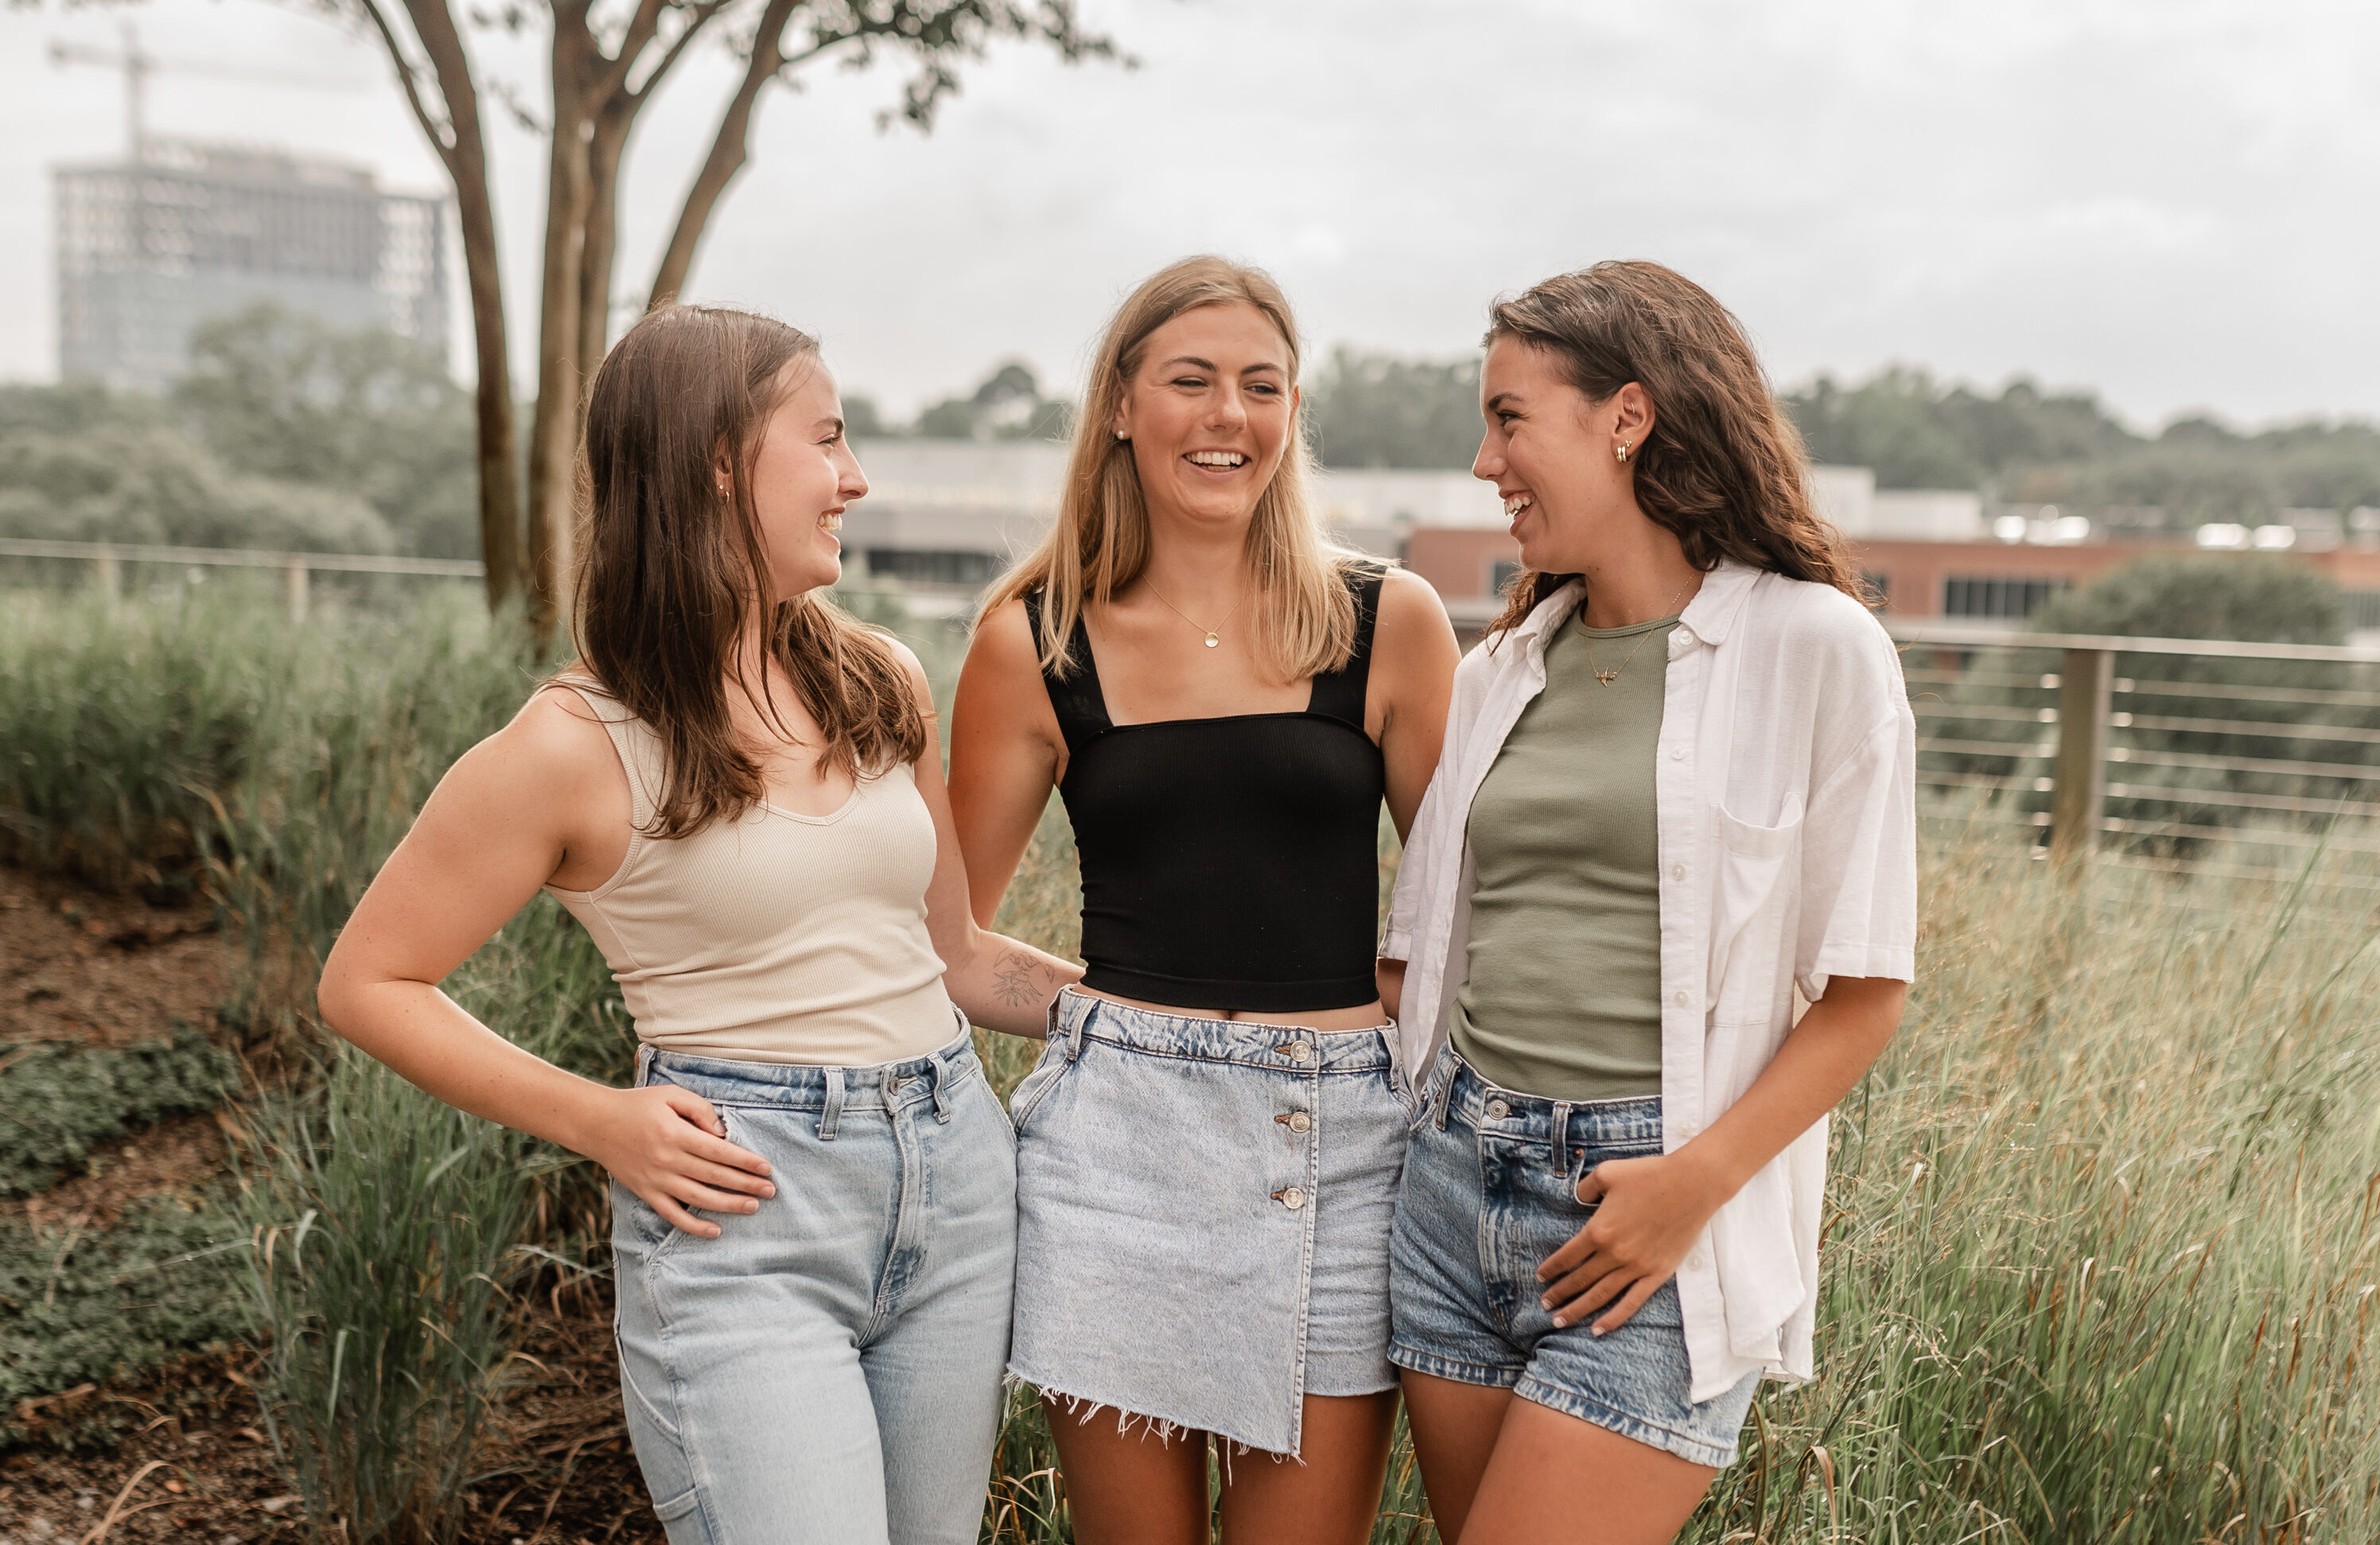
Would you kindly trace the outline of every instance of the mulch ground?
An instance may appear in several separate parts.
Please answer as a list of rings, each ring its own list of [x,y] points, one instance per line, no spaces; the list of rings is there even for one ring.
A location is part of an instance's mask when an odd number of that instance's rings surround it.
[[[306,1538],[302,1503],[273,1445],[254,1392],[255,1356],[245,1350],[226,1357],[191,1359],[124,1387],[87,1387],[20,1405],[15,1415],[30,1440],[0,1454],[0,1545],[90,1545],[152,1541],[224,1545]],[[622,1427],[607,1283],[591,1283],[574,1294],[523,1299],[520,1344],[480,1443],[463,1537],[464,1545],[658,1545],[662,1539]],[[42,1041],[116,1047],[167,1036],[178,1018],[234,1045],[215,1009],[231,991],[234,944],[215,930],[206,906],[152,906],[138,897],[94,894],[61,881],[0,867],[0,1070],[11,1048]],[[0,1211],[40,1223],[106,1227],[128,1201],[224,1174],[225,1115],[174,1118],[96,1149],[84,1171],[33,1197],[0,1199]],[[252,1070],[274,1065],[269,1046],[242,1046]]]
[[[136,1388],[88,1390],[21,1409],[34,1439],[0,1457],[0,1540],[14,1545],[166,1541],[230,1545],[305,1538],[302,1503],[271,1444],[249,1381],[254,1358],[243,1356],[186,1364]],[[660,1545],[662,1539],[622,1426],[608,1303],[591,1294],[558,1316],[549,1304],[530,1307],[504,1400],[481,1440],[463,1533],[465,1545]],[[89,1429],[91,1417],[110,1418],[124,1433],[112,1446],[61,1449],[55,1442]]]
[[[135,896],[99,895],[56,879],[0,867],[0,1043],[53,1042],[117,1047],[168,1036],[176,1018],[211,1031],[216,1028],[216,1009],[231,990],[231,959],[210,908],[201,901],[180,906],[155,906]]]

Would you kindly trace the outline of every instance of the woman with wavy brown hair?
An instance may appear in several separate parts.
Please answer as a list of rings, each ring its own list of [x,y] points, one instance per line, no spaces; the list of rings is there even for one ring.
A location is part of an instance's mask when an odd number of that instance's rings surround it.
[[[972,1050],[967,1023],[1038,1036],[1050,997],[1074,967],[975,926],[942,787],[931,696],[914,655],[833,605],[842,511],[868,488],[846,442],[835,383],[809,336],[773,320],[725,309],[670,306],[646,316],[607,355],[589,390],[577,663],[544,686],[511,724],[458,760],[358,906],[322,973],[322,1011],[346,1037],[441,1100],[590,1156],[610,1171],[625,1425],[672,1545],[973,1541],[1000,1416],[1013,1276],[1014,1172],[1006,1120]],[[593,1084],[534,1057],[467,1014],[436,985],[542,887],[581,919],[612,966],[641,1040],[633,1089]]]
[[[1892,643],[1866,609],[1839,536],[1811,507],[1803,453],[1737,322],[1706,290],[1652,262],[1609,262],[1550,279],[1495,307],[1481,384],[1486,433],[1473,470],[1502,493],[1524,566],[1487,642],[1461,666],[1441,759],[1409,843],[1382,951],[1384,997],[1401,1010],[1408,1064],[1430,1069],[1399,1197],[1392,1253],[1393,1345],[1431,1509],[1446,1539],[1649,1545],[1673,1537],[1726,1464],[1762,1377],[1810,1378],[1827,1113],[1865,1073],[1897,1027],[1914,962],[1913,725]]]
[[[1124,299],[1098,347],[1062,506],[1050,536],[988,596],[953,707],[952,795],[979,917],[989,918],[1056,788],[1072,821],[1083,878],[1083,986],[1059,995],[1042,1060],[1011,1097],[1018,1136],[1019,1235],[1014,1373],[1040,1390],[1059,1449],[1076,1538],[1087,1545],[1208,1540],[1209,1441],[1227,1449],[1220,1510],[1226,1541],[1354,1542],[1369,1539],[1394,1422],[1396,1377],[1388,1361],[1388,1234],[1407,1121],[1407,1095],[1373,975],[1380,814],[1406,828],[1436,758],[1456,650],[1443,609],[1423,581],[1326,542],[1310,499],[1299,419],[1298,336],[1284,296],[1263,273],[1209,256],[1170,265]]]

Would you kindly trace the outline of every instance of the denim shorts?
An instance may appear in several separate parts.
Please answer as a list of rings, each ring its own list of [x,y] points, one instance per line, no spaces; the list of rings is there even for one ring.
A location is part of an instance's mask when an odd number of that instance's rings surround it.
[[[1018,1140],[1018,1243],[1012,1372],[1083,1414],[1111,1409],[1119,1421],[1208,1431],[1246,1448],[1293,1454],[1299,1449],[1304,1395],[1371,1395],[1396,1387],[1388,1351],[1389,1235],[1410,1113],[1381,1029],[1337,1032],[1152,1012],[1068,991],[1053,1004],[1051,1031],[1040,1061],[1011,1097]]]
[[[780,1064],[647,1051],[639,1056],[639,1084],[673,1083],[711,1101],[734,1142],[769,1160],[776,1190],[754,1213],[707,1213],[723,1231],[715,1240],[681,1233],[625,1187],[613,1184],[618,1343],[627,1431],[670,1544],[974,1545],[1001,1415],[1013,1284],[1014,1170],[1009,1125],[965,1035],[929,1055],[861,1068]]]
[[[1662,1150],[1661,1102],[1658,1097],[1572,1104],[1506,1090],[1486,1081],[1449,1046],[1431,1072],[1408,1155],[1396,1210],[1392,1246],[1393,1341],[1390,1356],[1399,1368],[1468,1384],[1510,1388],[1524,1398],[1699,1465],[1724,1468],[1736,1459],[1738,1436],[1760,1381],[1756,1373],[1706,1403],[1691,1401],[1689,1362],[1675,1282],[1664,1283],[1624,1325],[1598,1338],[1585,1320],[1554,1330],[1535,1271],[1591,1218],[1594,1209],[1575,1198],[1578,1180],[1600,1162],[1658,1155]]]

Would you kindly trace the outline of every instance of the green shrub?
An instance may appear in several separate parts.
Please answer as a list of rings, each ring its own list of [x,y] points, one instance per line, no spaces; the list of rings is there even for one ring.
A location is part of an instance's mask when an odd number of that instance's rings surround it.
[[[38,1044],[19,1050],[8,1058],[0,1086],[0,1195],[22,1194],[43,1188],[80,1162],[94,1144],[168,1115],[212,1110],[238,1088],[238,1063],[193,1027],[177,1022],[171,1040],[140,1042],[119,1050]]]
[[[91,1382],[122,1381],[192,1349],[219,1345],[249,1332],[249,1302],[238,1286],[247,1236],[220,1197],[209,1191],[195,1197],[152,1197],[131,1204],[112,1228],[95,1229],[73,1223],[39,1225],[0,1217],[0,1443],[20,1441],[25,1429],[16,1417],[20,1402]]]

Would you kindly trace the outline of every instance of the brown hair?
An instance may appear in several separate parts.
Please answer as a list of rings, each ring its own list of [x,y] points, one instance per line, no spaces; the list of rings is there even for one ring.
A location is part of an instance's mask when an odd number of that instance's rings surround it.
[[[1655,428],[1631,458],[1636,501],[1647,517],[1677,536],[1690,563],[1707,572],[1724,558],[1867,598],[1837,529],[1813,506],[1802,437],[1781,409],[1737,320],[1706,289],[1658,262],[1611,261],[1554,277],[1494,304],[1485,346],[1508,337],[1548,351],[1572,386],[1598,404],[1633,382],[1648,395],[1656,409]],[[1522,570],[1507,586],[1505,608],[1489,631],[1507,631],[1576,575]]]
[[[763,771],[739,742],[729,715],[729,680],[774,720],[767,685],[744,679],[742,642],[765,605],[768,566],[750,483],[768,421],[802,368],[815,368],[819,346],[809,335],[770,318],[720,307],[666,305],[644,316],[607,354],[589,388],[581,468],[583,531],[574,632],[582,661],[613,697],[652,728],[663,743],[667,772],[650,834],[675,838],[745,814],[766,794]],[[825,736],[818,765],[868,777],[922,755],[928,741],[905,667],[883,637],[814,591],[773,606],[769,649]],[[722,461],[735,469],[728,497],[717,488]]]
[[[1140,578],[1149,556],[1148,516],[1131,446],[1111,432],[1151,334],[1177,316],[1203,307],[1241,303],[1255,308],[1276,328],[1287,347],[1290,380],[1297,379],[1300,357],[1296,328],[1285,295],[1264,271],[1208,255],[1179,261],[1144,281],[1118,309],[1099,347],[1079,418],[1057,519],[1041,542],[990,589],[981,615],[1038,588],[1044,591],[1038,644],[1043,667],[1064,675],[1075,667],[1069,645],[1077,617],[1089,602],[1109,602]],[[1311,463],[1300,416],[1293,416],[1282,459],[1257,505],[1245,544],[1256,590],[1249,614],[1258,664],[1284,681],[1343,668],[1353,653],[1356,623],[1354,601],[1341,574],[1362,557],[1325,541],[1310,493]]]

